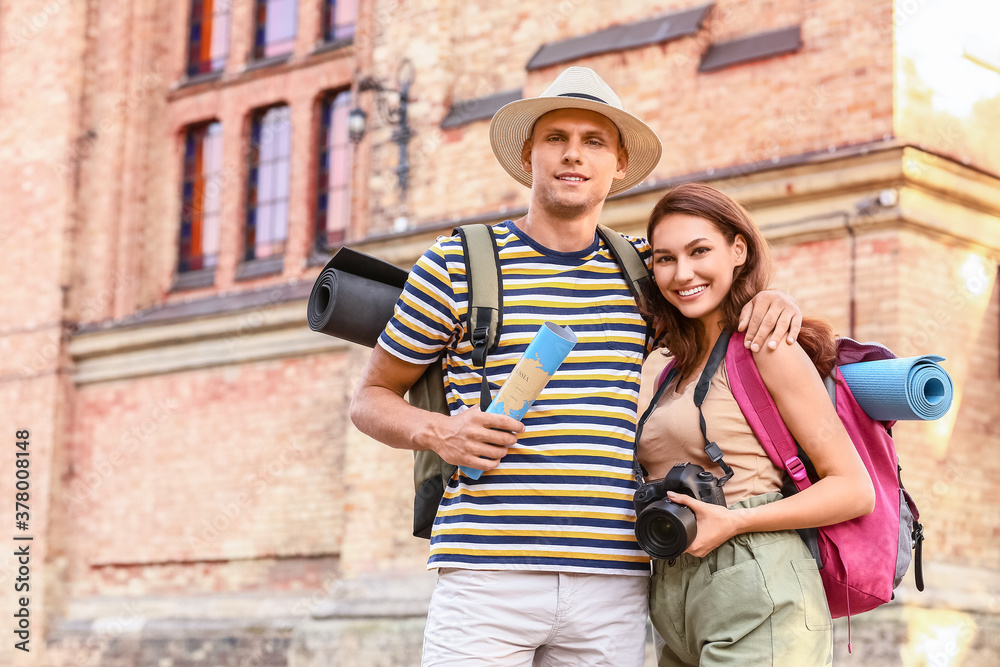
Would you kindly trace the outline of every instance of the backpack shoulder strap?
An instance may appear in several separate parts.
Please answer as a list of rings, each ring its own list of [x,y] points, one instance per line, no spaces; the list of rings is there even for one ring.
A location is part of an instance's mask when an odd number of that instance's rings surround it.
[[[597,227],[597,232],[624,273],[630,290],[641,310],[645,302],[645,286],[651,281],[651,275],[644,261],[635,247],[618,232],[600,223]]]
[[[726,368],[730,387],[736,401],[754,433],[775,465],[788,472],[797,489],[801,490],[811,485],[806,468],[799,456],[797,444],[789,431],[757,369],[750,351],[744,347],[745,334],[733,334],[730,340],[726,356]]]
[[[456,228],[455,232],[461,239],[465,262],[468,290],[468,312],[467,331],[473,346],[472,359],[474,365],[480,368],[482,383],[480,406],[484,411],[492,401],[485,372],[487,355],[496,349],[502,322],[502,281],[498,250],[492,228],[485,224],[471,224]]]

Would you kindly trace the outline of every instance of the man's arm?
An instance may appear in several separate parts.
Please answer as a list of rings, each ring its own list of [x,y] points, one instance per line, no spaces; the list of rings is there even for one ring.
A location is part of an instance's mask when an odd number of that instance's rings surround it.
[[[403,396],[427,368],[403,361],[376,345],[357,385],[351,405],[351,418],[356,427],[369,436],[394,448],[416,450],[433,450],[448,463],[486,470],[494,469],[510,447],[517,443],[517,434],[524,430],[523,423],[506,416],[489,414],[477,409],[468,409],[451,417],[411,406]]]
[[[793,298],[785,292],[774,290],[766,290],[757,294],[741,311],[738,331],[747,331],[745,345],[755,352],[763,348],[765,341],[770,349],[776,349],[780,339],[784,337],[788,344],[793,344],[797,338],[802,322],[802,314]]]

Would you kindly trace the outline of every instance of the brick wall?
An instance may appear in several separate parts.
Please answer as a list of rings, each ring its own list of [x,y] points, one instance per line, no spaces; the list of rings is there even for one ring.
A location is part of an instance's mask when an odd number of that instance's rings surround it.
[[[389,76],[398,58],[410,57],[417,70],[411,119],[417,134],[410,144],[413,186],[405,209],[414,224],[525,204],[528,191],[505,176],[489,150],[487,120],[444,132],[437,127],[453,102],[523,87],[525,96],[538,95],[566,65],[591,66],[613,86],[627,108],[648,122],[664,143],[664,156],[651,178],[663,178],[751,163],[765,164],[774,158],[877,140],[892,135],[892,76],[891,3],[846,2],[716,2],[700,33],[661,45],[600,55],[527,73],[523,67],[540,44],[586,34],[614,25],[691,7],[692,3],[633,1],[615,3],[616,12],[608,13],[604,3],[577,1],[558,3],[387,3],[393,14],[376,46],[376,63],[383,63],[380,74]],[[802,25],[803,48],[797,53],[711,73],[697,73],[699,60],[710,44],[776,28]],[[391,171],[397,162],[388,127],[372,137],[371,229],[386,231],[402,209]]]
[[[438,125],[453,103],[517,87],[538,95],[564,65],[527,73],[524,66],[541,44],[689,7],[687,2],[624,0],[613,15],[597,0],[550,3],[362,1],[354,47],[314,54],[319,2],[300,2],[296,50],[286,65],[249,70],[251,3],[235,3],[229,63],[219,81],[181,86],[186,54],[187,2],[103,0],[95,3],[34,2],[0,10],[0,73],[5,83],[0,121],[0,192],[8,213],[0,227],[7,289],[0,296],[0,400],[17,409],[0,417],[5,435],[25,425],[32,429],[33,526],[40,538],[33,568],[33,643],[50,622],[51,664],[157,664],[161,657],[205,665],[243,658],[261,664],[318,665],[335,657],[358,664],[388,664],[414,657],[422,620],[411,610],[384,612],[393,621],[340,624],[310,618],[337,582],[366,579],[370,596],[395,595],[379,582],[423,574],[427,543],[410,537],[411,453],[384,448],[348,426],[347,403],[368,352],[354,345],[314,355],[284,348],[263,359],[221,362],[116,380],[74,382],[75,359],[67,347],[81,325],[132,324],[137,336],[158,326],[133,320],[136,310],[310,280],[318,268],[310,264],[318,94],[350,84],[355,69],[391,81],[401,56],[415,63],[411,186],[404,210],[394,184],[397,149],[366,92],[359,103],[369,111],[370,132],[355,154],[354,240],[388,231],[403,212],[413,225],[524,205],[528,192],[504,174],[489,151],[486,120],[442,132]],[[997,444],[998,318],[996,216],[988,195],[960,198],[972,170],[918,188],[951,225],[856,216],[854,202],[884,187],[908,187],[903,177],[870,168],[860,181],[819,160],[768,175],[774,160],[893,136],[892,3],[722,0],[698,34],[663,45],[589,57],[576,63],[596,68],[663,140],[666,152],[652,179],[737,168],[721,185],[741,194],[772,227],[777,286],[794,293],[804,312],[829,318],[838,333],[848,333],[850,240],[837,216],[844,212],[856,223],[856,337],[884,341],[902,354],[939,352],[956,381],[956,407],[947,421],[897,426],[905,479],[925,514],[928,534],[928,593],[857,622],[856,646],[916,665],[955,611],[966,664],[989,664],[997,649],[986,637],[1000,607],[995,568],[1000,520],[990,509],[1000,473],[985,454]],[[281,274],[239,282],[235,276],[240,257],[250,110],[279,101],[290,104],[293,137],[288,248]],[[223,122],[223,212],[215,286],[173,293],[184,127],[213,117]],[[710,43],[792,25],[802,25],[801,52],[700,75],[696,65]],[[240,344],[266,347],[272,325],[248,314]],[[160,323],[204,332],[183,335],[212,343],[212,315]],[[605,211],[633,232],[646,215],[621,200]],[[818,230],[788,235],[781,225],[818,213],[831,219]],[[413,236],[385,242],[404,265],[416,257],[399,251]],[[0,510],[13,512],[11,480],[3,479]],[[12,558],[0,556],[0,585],[10,586]],[[380,655],[377,643],[388,634],[398,641]],[[184,348],[168,339],[164,359]],[[977,192],[996,187],[980,173]],[[0,662],[13,662],[4,643]],[[928,162],[921,179],[940,167]]]

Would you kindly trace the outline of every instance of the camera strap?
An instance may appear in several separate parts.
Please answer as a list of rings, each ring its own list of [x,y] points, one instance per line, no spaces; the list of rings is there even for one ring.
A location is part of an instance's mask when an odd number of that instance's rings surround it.
[[[728,330],[723,330],[715,344],[695,389],[694,396],[694,402],[698,410],[701,431],[705,442],[705,451],[711,461],[719,465],[725,474],[718,482],[718,486],[722,487],[733,476],[734,472],[723,459],[723,453],[718,444],[708,439],[706,422],[702,409],[702,405],[707,395],[713,377],[725,357],[732,332]]]
[[[694,402],[699,412],[700,426],[705,442],[705,451],[712,462],[720,466],[724,473],[723,477],[719,479],[718,486],[723,486],[734,475],[733,471],[723,459],[723,453],[717,443],[709,441],[707,434],[707,426],[701,407],[707,395],[711,380],[725,356],[732,331],[723,330],[711,353],[695,389]],[[633,474],[636,481],[640,485],[644,483],[644,473],[638,459],[638,447],[644,425],[663,395],[678,376],[679,370],[675,365],[668,372],[659,385],[647,408],[637,423],[635,445],[633,452]]]
[[[637,423],[635,442],[633,449],[633,475],[637,483],[641,486],[644,482],[644,472],[638,460],[638,448],[643,428],[645,423],[655,408],[662,396],[679,373],[679,369],[674,365],[667,373],[666,377],[661,381],[656,391],[647,408]]]

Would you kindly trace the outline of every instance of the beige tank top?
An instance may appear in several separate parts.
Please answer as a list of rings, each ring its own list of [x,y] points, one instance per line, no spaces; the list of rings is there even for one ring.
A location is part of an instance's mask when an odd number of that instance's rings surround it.
[[[742,413],[731,391],[723,362],[714,375],[702,408],[706,421],[708,437],[722,448],[725,461],[735,473],[724,487],[727,504],[731,505],[749,497],[780,490],[782,485],[782,471],[774,465],[757,439]],[[676,380],[666,391],[644,425],[638,452],[638,458],[649,474],[647,479],[661,479],[674,464],[687,462],[696,463],[717,476],[723,476],[722,470],[711,462],[704,450],[704,439],[700,430],[698,410],[692,397],[701,372],[699,368],[691,377],[681,378],[678,389]],[[649,379],[655,386],[656,375]],[[661,366],[663,361],[653,361]]]

